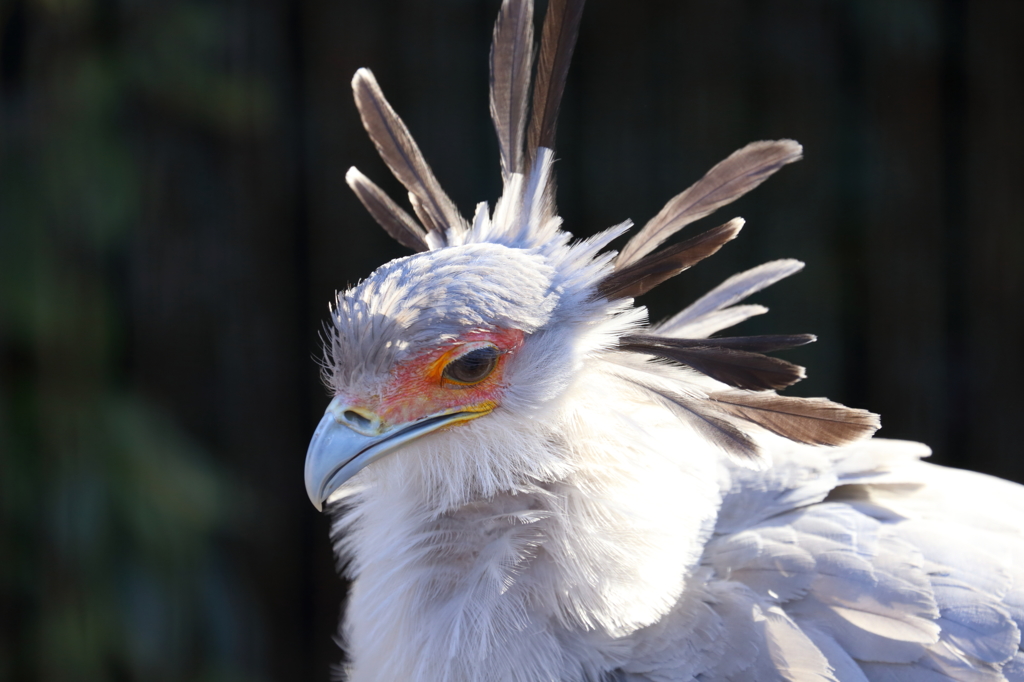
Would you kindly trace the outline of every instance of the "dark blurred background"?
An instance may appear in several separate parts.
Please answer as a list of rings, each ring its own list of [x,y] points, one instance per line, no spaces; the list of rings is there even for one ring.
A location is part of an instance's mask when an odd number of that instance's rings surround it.
[[[306,443],[328,399],[318,377],[319,331],[332,294],[404,251],[373,224],[343,183],[353,163],[402,198],[361,129],[348,84],[356,67],[371,66],[460,208],[497,197],[498,157],[487,114],[486,57],[497,0],[2,0],[0,24],[0,681],[327,680],[339,653],[332,639],[343,594],[327,541],[328,523],[306,500],[301,477]],[[774,310],[745,324],[743,332],[815,332],[820,343],[787,356],[810,367],[810,378],[791,392],[824,396],[883,413],[883,436],[925,440],[939,462],[1024,480],[1018,425],[1024,411],[1024,219],[1020,203],[1024,177],[1024,3],[1017,0],[590,0],[559,130],[559,201],[568,228],[581,237],[630,217],[641,224],[714,163],[750,140],[791,136],[806,145],[806,158],[706,224],[743,214],[745,233],[719,255],[647,297],[654,318],[664,317],[728,275],[772,258],[797,257],[809,263],[805,272],[755,297]]]

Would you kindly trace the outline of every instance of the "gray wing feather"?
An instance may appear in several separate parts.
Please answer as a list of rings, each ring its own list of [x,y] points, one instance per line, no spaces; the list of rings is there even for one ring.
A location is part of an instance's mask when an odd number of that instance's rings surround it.
[[[669,201],[624,247],[616,259],[616,268],[625,267],[649,253],[680,229],[730,203],[756,187],[784,165],[799,160],[802,155],[802,147],[792,140],[754,142],[735,152],[715,166],[696,183]]]
[[[726,535],[739,532],[787,511],[821,502],[838,483],[825,450],[820,449],[792,446],[772,450],[773,466],[763,471],[735,469],[730,472],[730,482],[723,492],[723,499],[715,529],[716,535]]]
[[[623,668],[642,680],[727,680],[734,682],[781,680],[838,680],[842,682],[1020,682],[1024,677],[1020,624],[1024,616],[1024,533],[1015,514],[1023,504],[1020,487],[976,475],[952,472],[916,461],[929,451],[917,444],[875,439],[836,449],[784,446],[772,450],[775,466],[759,473],[730,465],[716,529],[678,607],[660,622],[637,633],[636,660]],[[1014,521],[979,523],[979,513],[997,518],[1003,514],[975,511],[994,500]]]
[[[826,505],[814,508],[818,530],[808,529],[806,540],[818,562],[817,574],[805,598],[786,607],[788,612],[800,623],[806,622],[820,628],[834,637],[847,653],[856,660],[891,663],[909,663],[921,659],[929,646],[939,640],[938,610],[924,570],[921,555],[908,546],[889,543],[879,529],[879,523],[853,512],[843,505]]]
[[[809,624],[803,623],[800,627],[827,659],[837,679],[843,682],[868,682],[868,679],[859,665],[832,636]]]
[[[1020,486],[973,473],[952,471],[920,462],[930,451],[919,443],[873,439],[833,448],[795,444],[767,434],[760,444],[773,459],[772,467],[756,472],[724,461],[721,509],[714,530],[677,606],[658,622],[633,634],[634,647],[623,677],[631,681],[724,680],[731,682],[768,682],[774,680],[837,680],[843,682],[1024,682],[1024,651],[1021,646],[1024,599],[1024,497]]]
[[[991,664],[1002,664],[1016,653],[1020,639],[1020,632],[1005,609],[992,596],[974,589],[966,583],[947,577],[936,577],[932,580],[941,615],[937,622],[942,632],[942,638],[965,655],[980,662]]]
[[[1002,671],[1003,674],[1009,682],[1024,682],[1024,650],[1019,650],[1010,661],[1003,666]]]
[[[997,500],[1007,484],[991,480],[968,481],[976,475],[957,476],[952,472],[908,460],[909,448],[898,448],[891,468],[877,471],[880,483],[860,483],[867,487],[907,479],[908,470],[913,470],[920,485],[917,489],[901,488],[899,499],[922,500],[897,510],[902,514],[861,522],[876,525],[877,547],[869,552],[872,582],[858,591],[854,580],[846,590],[834,580],[849,581],[848,571],[832,571],[831,580],[814,583],[807,599],[790,607],[796,618],[828,633],[861,668],[869,679],[949,679],[980,682],[1019,678],[1014,662],[1020,651],[1022,610],[1013,593],[1024,579],[1024,532],[992,523],[956,524],[961,507],[985,508],[984,502]],[[869,481],[869,469],[864,466],[879,449],[860,448],[860,470],[840,479]],[[958,480],[960,490],[943,490],[947,504],[935,505],[935,478],[945,487]],[[815,603],[834,612],[809,620]],[[836,610],[836,606],[851,607],[850,599],[861,615]],[[860,514],[857,503],[845,504],[846,514]],[[812,509],[829,508],[827,502]],[[968,504],[956,504],[958,497]]]
[[[784,524],[765,525],[724,536],[716,540],[714,547],[710,547],[706,553],[708,561],[721,576],[746,584],[763,598],[786,602],[799,598],[806,594],[815,575],[816,562],[807,548],[800,546],[796,531]]]
[[[757,608],[758,598],[751,590],[741,583],[730,581],[715,581],[708,585],[708,593],[713,600],[712,609],[721,620],[725,642],[720,657],[712,666],[701,672],[703,677],[710,679],[739,679],[746,672],[751,672],[758,663],[758,657],[764,647],[763,632],[752,617]],[[777,675],[773,676],[766,672],[761,679],[767,680],[779,679]]]
[[[952,678],[919,664],[891,665],[872,663],[862,663],[861,667],[871,682],[951,682]]]
[[[793,682],[837,681],[827,658],[801,628],[779,607],[770,607],[764,611],[764,629],[767,658],[783,679]]]
[[[764,542],[762,553],[718,543],[719,561],[734,564],[726,580],[720,565],[708,582],[692,590],[708,608],[703,614],[680,610],[640,633],[635,659],[623,668],[639,680],[728,680],[732,682],[763,682],[771,680],[839,680],[843,682],[930,680],[989,682],[1020,679],[1022,659],[1019,650],[1020,634],[1007,615],[963,586],[949,585],[924,569],[928,562],[892,535],[892,528],[838,506],[825,504],[800,520],[802,543],[817,563],[808,592],[748,588],[748,584],[771,578],[770,562],[778,555],[778,545]],[[794,573],[807,583],[807,556],[786,547],[781,556],[800,557],[797,561],[779,561],[774,576],[790,579]],[[789,524],[793,519],[778,518],[776,528]],[[683,635],[674,647],[672,634]],[[796,510],[784,516],[809,512]]]

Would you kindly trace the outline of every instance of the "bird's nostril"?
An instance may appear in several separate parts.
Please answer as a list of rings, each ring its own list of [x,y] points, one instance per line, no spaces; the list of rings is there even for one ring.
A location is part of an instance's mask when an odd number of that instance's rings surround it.
[[[355,411],[351,410],[345,410],[342,416],[350,423],[359,428],[370,428],[372,421]]]

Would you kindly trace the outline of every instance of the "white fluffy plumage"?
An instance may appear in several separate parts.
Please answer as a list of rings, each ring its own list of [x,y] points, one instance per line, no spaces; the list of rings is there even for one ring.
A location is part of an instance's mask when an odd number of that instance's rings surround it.
[[[351,659],[341,674],[354,682],[387,681],[541,682],[798,681],[1024,681],[1024,488],[989,477],[928,465],[923,445],[869,438],[878,425],[874,415],[818,399],[784,398],[774,392],[802,377],[802,369],[762,354],[813,340],[809,337],[708,337],[766,309],[740,301],[803,267],[798,261],[775,261],[735,276],[657,328],[632,298],[712,253],[737,232],[739,223],[657,250],[669,234],[736,198],[800,155],[793,141],[755,143],[734,154],[679,196],[624,248],[625,258],[603,250],[628,224],[578,243],[562,230],[552,199],[552,126],[583,2],[551,0],[546,17],[531,108],[525,105],[533,56],[531,0],[504,0],[492,52],[492,111],[502,147],[504,193],[492,212],[481,203],[471,223],[458,216],[368,71],[357,72],[353,85],[367,131],[409,193],[418,222],[354,169],[348,181],[379,222],[417,254],[387,264],[338,298],[331,317],[324,377],[335,395],[307,458],[307,487],[316,506],[329,501],[337,553],[354,584],[342,633]],[[451,366],[483,347],[485,351],[465,381],[449,375]]]

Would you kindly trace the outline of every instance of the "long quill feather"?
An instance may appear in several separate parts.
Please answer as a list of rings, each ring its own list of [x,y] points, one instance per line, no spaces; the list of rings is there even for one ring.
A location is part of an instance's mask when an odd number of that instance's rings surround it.
[[[805,377],[804,367],[745,348],[758,348],[762,350],[774,350],[802,345],[815,339],[810,335],[759,337],[741,337],[730,339],[722,339],[720,344],[717,339],[679,339],[639,335],[623,336],[618,345],[620,350],[659,357],[686,365],[714,379],[731,386],[751,390],[780,389],[796,383]],[[756,339],[771,339],[771,343],[757,343]]]
[[[614,271],[598,284],[598,293],[610,300],[629,297],[637,297],[715,253],[726,243],[736,237],[745,222],[740,218],[736,218],[727,223],[707,231],[699,235],[646,256],[626,267]]]
[[[823,398],[807,398],[780,396],[770,392],[751,393],[738,391],[724,391],[710,395],[711,400],[728,414],[756,424],[773,433],[801,443],[832,446],[843,445],[872,435],[880,426],[879,416],[862,409],[850,408]]]
[[[736,325],[754,316],[767,313],[769,309],[764,306],[753,304],[732,306],[712,312],[680,327],[665,332],[661,326],[653,329],[658,335],[693,339],[702,338],[707,338],[720,331]]]
[[[384,191],[355,168],[351,167],[346,174],[347,183],[373,218],[385,229],[390,236],[404,246],[418,252],[429,250],[425,231],[411,216],[394,202]]]
[[[352,83],[355,98],[364,126],[383,159],[397,179],[418,199],[423,210],[431,217],[423,221],[428,228],[435,226],[458,232],[464,232],[469,227],[449,197],[445,194],[407,128],[385,98],[371,71],[362,67],[355,74]]]
[[[767,311],[762,306],[752,307],[733,316],[734,321],[727,319],[722,326],[702,334],[705,324],[714,313],[723,312],[730,306],[790,275],[800,271],[805,266],[802,262],[792,259],[784,259],[768,262],[730,277],[679,313],[652,329],[653,333],[664,336],[697,338],[709,335],[714,332],[743,320],[752,315]]]
[[[754,441],[740,429],[729,421],[721,411],[717,409],[717,405],[704,398],[689,397],[680,392],[670,391],[656,385],[632,379],[627,379],[631,383],[648,391],[692,426],[705,438],[726,452],[745,462],[752,463],[758,461],[761,457],[760,450]]]
[[[525,172],[524,140],[529,104],[529,92],[534,46],[533,17],[533,0],[504,0],[496,22],[490,56],[490,108],[499,143],[503,178],[507,184],[510,174]]]
[[[696,183],[669,201],[622,249],[616,259],[616,269],[628,266],[653,250],[678,230],[742,196],[760,184],[783,166],[801,159],[802,148],[797,142],[790,140],[754,142],[735,152],[714,167]]]
[[[550,0],[545,16],[532,100],[532,110],[528,138],[529,157],[527,161],[531,165],[539,147],[554,148],[557,116],[564,91],[568,69],[577,38],[585,0]]]

